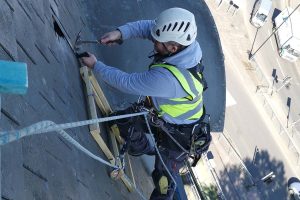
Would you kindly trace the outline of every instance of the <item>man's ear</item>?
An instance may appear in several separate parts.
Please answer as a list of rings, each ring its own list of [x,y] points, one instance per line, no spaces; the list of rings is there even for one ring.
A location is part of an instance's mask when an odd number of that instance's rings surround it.
[[[173,53],[176,53],[179,49],[179,47],[175,45],[172,45],[170,50],[172,54]]]

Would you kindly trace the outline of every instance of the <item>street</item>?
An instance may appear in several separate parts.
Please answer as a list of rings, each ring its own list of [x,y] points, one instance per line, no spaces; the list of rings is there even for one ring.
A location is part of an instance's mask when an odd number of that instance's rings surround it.
[[[291,63],[279,57],[274,36],[261,48],[255,56],[255,63],[259,65],[263,74],[268,79],[265,81],[254,71],[256,71],[248,60],[248,53],[252,46],[257,29],[251,25],[249,21],[254,1],[247,2],[246,6],[240,8],[233,16],[228,8],[229,4],[225,1],[219,8],[215,2],[207,2],[215,20],[219,33],[225,58],[226,78],[227,90],[225,122],[224,134],[228,135],[232,143],[249,171],[252,175],[255,183],[256,191],[248,191],[244,189],[250,186],[240,180],[238,162],[231,153],[226,154],[226,147],[222,146],[222,142],[215,141],[215,155],[217,163],[217,170],[224,190],[225,196],[229,199],[251,199],[251,192],[256,193],[256,198],[263,199],[287,199],[287,184],[289,177],[300,177],[299,165],[296,164],[297,158],[293,156],[286,142],[277,127],[275,117],[282,118],[285,126],[288,113],[287,100],[290,96],[290,124],[297,120],[298,113],[300,107],[296,103],[299,96],[299,72],[296,67],[300,63]],[[268,21],[258,32],[252,53],[259,47],[270,34],[272,30],[271,18],[273,10],[272,8]],[[263,95],[268,95],[268,97],[276,109],[276,114],[272,113],[276,117],[269,116],[269,111],[261,100]],[[268,185],[258,180],[272,171],[277,175],[273,183]],[[289,90],[282,86],[282,80],[288,76],[292,76],[291,85]],[[274,68],[278,76],[278,83],[274,84],[272,97],[271,94],[271,89],[267,86],[271,86],[274,78],[271,76]],[[283,4],[274,3],[273,7],[285,8]],[[234,185],[236,190],[229,189],[228,185]],[[260,86],[259,91],[256,86]],[[284,110],[285,115],[281,115]],[[226,170],[222,169],[224,166]]]
[[[262,71],[268,82],[268,85],[272,87],[273,93],[274,94],[278,93],[281,101],[277,103],[281,106],[286,114],[287,116],[289,113],[289,125],[300,118],[299,114],[300,112],[300,104],[295,103],[299,100],[300,86],[300,61],[292,62],[286,60],[280,57],[278,53],[276,41],[274,34],[269,40],[256,54],[254,59],[258,62],[261,67]],[[246,12],[243,12],[244,20],[249,36],[250,41],[252,42],[253,48],[252,53],[254,53],[263,42],[271,35],[273,26],[272,21],[273,15],[279,14],[274,11],[276,7],[276,9],[283,10],[286,6],[283,2],[279,1],[274,1],[273,6],[268,17],[268,21],[261,28],[257,29],[249,23],[250,16],[255,0],[251,1],[247,1],[245,7]],[[283,80],[287,77],[291,77],[290,86],[287,88],[283,86]],[[291,102],[290,111],[288,114],[288,107],[286,106],[288,97],[291,97]],[[278,81],[273,81],[275,74],[278,76]],[[256,31],[258,31],[256,39],[254,41]],[[296,127],[299,132],[300,128],[296,126]],[[274,73],[273,71],[277,71]]]

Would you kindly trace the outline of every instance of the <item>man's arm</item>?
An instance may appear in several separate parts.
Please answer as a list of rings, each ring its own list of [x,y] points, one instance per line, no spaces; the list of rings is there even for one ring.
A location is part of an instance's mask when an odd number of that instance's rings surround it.
[[[151,28],[154,26],[155,22],[154,20],[140,20],[142,21],[131,22],[117,28],[118,29],[104,34],[99,41],[103,44],[107,45],[111,46],[109,45],[121,44],[123,40],[129,39],[132,38],[137,38],[148,39],[152,41],[153,39],[151,35]]]
[[[126,24],[122,26],[118,27],[118,29],[121,33],[122,35],[122,39],[139,38],[152,40],[153,39],[151,35],[151,30],[155,23],[155,21],[153,20],[139,20],[141,21],[131,22]]]
[[[93,66],[94,71],[100,75],[102,80],[103,80],[108,84],[113,87],[125,93],[147,96],[162,97],[170,98],[181,97],[185,94],[180,86],[176,85],[177,82],[171,74],[167,70],[163,69],[151,69],[151,70],[139,73],[127,73],[120,70],[114,67],[108,66],[99,61]]]
[[[111,86],[125,93],[133,94],[138,95],[158,97],[167,98],[174,98],[183,97],[187,95],[175,77],[167,70],[163,68],[154,68],[144,72],[138,73],[127,73],[120,70],[114,67],[108,66],[101,62],[102,61],[97,61],[96,57],[93,54],[89,53],[89,57],[83,57],[81,58],[84,64],[98,73],[105,82]]]

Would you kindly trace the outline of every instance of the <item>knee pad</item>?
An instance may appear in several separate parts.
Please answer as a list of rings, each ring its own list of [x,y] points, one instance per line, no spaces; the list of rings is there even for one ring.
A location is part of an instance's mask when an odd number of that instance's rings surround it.
[[[167,177],[163,175],[163,176],[160,177],[158,184],[160,193],[164,195],[166,195],[168,192],[168,179]]]
[[[168,193],[169,185],[169,181],[167,177],[162,171],[155,169],[152,173],[152,177],[156,190],[160,193],[158,194],[166,195]]]

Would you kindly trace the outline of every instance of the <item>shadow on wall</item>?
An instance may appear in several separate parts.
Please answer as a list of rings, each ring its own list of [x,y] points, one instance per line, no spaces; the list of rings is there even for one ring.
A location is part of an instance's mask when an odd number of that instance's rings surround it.
[[[197,22],[198,30],[198,35],[197,39],[203,51],[203,62],[205,66],[204,75],[208,83],[208,89],[204,94],[204,101],[207,113],[211,115],[211,127],[214,132],[223,132],[225,113],[225,88],[226,90],[224,59],[218,32],[213,18],[204,0],[197,1],[191,0],[183,0],[171,1],[167,0],[153,1],[148,0],[140,1],[111,1],[105,0],[101,1],[86,0],[87,7],[93,10],[101,10],[101,12],[93,12],[89,11],[87,15],[91,15],[89,23],[95,35],[99,37],[107,31],[113,30],[118,26],[128,22],[143,19],[154,19],[162,11],[168,8],[175,7],[181,7],[189,10],[194,13]],[[97,54],[100,60],[109,65],[116,66],[120,69],[129,73],[147,70],[151,60],[147,57],[153,49],[153,45],[150,41],[132,40],[124,42],[121,46],[117,46],[110,48],[99,46]],[[137,96],[122,93],[109,87],[104,88],[108,98],[114,109],[119,108],[129,102],[133,102],[137,100]]]
[[[204,93],[204,102],[206,106],[206,111],[211,117],[211,128],[213,132],[222,132],[224,127],[225,116],[226,94],[226,82],[225,73],[224,56],[219,35],[218,30],[213,17],[205,1],[199,1],[199,5],[191,9],[191,10],[195,15],[197,22],[197,27],[206,27],[204,28],[198,28],[198,40],[201,46],[203,53],[203,63],[205,67],[204,75],[208,83],[208,89]],[[201,11],[199,13],[199,6]]]
[[[278,199],[287,199],[287,185],[286,181],[284,177],[285,173],[283,162],[270,157],[269,153],[265,150],[260,150],[256,155],[254,159],[246,158],[244,162],[253,177],[254,185],[252,183],[248,175],[241,170],[243,170],[240,165],[229,166],[220,173],[220,182],[222,186],[223,191],[227,199],[241,199],[245,198],[245,192],[251,193],[252,190],[257,190],[257,194],[259,195],[259,199],[265,199],[269,200]],[[271,183],[266,183],[261,180],[264,177],[273,171],[276,176]],[[229,185],[235,189],[230,189]]]

